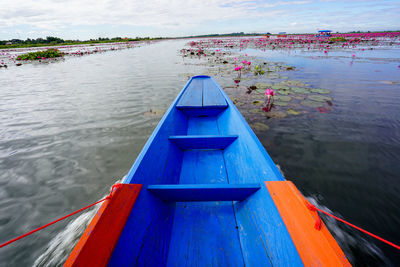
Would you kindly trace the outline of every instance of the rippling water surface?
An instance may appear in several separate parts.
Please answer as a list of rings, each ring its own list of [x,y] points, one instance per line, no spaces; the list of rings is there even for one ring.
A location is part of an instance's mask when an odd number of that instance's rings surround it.
[[[0,243],[5,241],[102,198],[109,190],[110,186],[125,175],[161,117],[148,112],[166,110],[187,81],[186,73],[205,73],[205,65],[184,65],[178,51],[187,41],[160,42],[131,49],[79,57],[72,57],[60,62],[45,64],[30,64],[0,70]],[[396,243],[400,243],[399,227],[400,223],[400,68],[399,49],[392,48],[359,52],[356,59],[351,59],[350,51],[333,52],[326,56],[318,52],[262,52],[253,50],[243,51],[251,56],[264,57],[268,60],[285,62],[296,66],[297,70],[289,73],[291,79],[301,80],[314,86],[331,90],[334,104],[332,111],[326,114],[317,112],[269,121],[270,130],[257,135],[276,163],[280,165],[286,177],[294,182],[303,193],[335,213]],[[69,252],[71,242],[79,237],[82,224],[89,222],[90,212],[77,217],[61,222],[0,250],[0,266],[27,266],[35,264],[44,265],[59,265]],[[353,263],[357,265],[400,265],[400,259],[398,251],[345,227],[329,221],[330,227]],[[231,86],[234,81],[216,77],[222,86]]]

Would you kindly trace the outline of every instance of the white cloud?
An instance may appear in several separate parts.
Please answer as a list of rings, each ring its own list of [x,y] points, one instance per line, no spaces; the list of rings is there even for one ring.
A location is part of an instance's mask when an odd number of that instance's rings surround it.
[[[333,2],[324,3],[306,0],[288,1],[279,1],[205,0],[201,1],[195,0],[91,0],[0,0],[0,29],[6,29],[10,32],[16,32],[17,28],[26,28],[25,35],[29,32],[46,32],[61,33],[69,29],[75,31],[94,35],[102,32],[102,28],[126,29],[130,27],[141,33],[154,36],[179,35],[242,31],[281,31],[285,27],[295,30],[307,30],[314,29],[327,20],[333,19],[332,26],[339,22],[344,23],[356,22],[356,18],[345,9],[339,12],[317,6],[333,3]],[[108,35],[112,30],[104,30]],[[344,5],[342,1],[338,6]],[[362,24],[363,20],[356,23]]]

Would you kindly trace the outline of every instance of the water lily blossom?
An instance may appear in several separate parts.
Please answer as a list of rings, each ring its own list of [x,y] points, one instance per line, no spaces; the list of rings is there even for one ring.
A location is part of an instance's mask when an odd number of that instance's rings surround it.
[[[237,66],[236,68],[235,66],[235,71],[239,71],[244,67],[242,66]]]
[[[276,95],[272,89],[268,88],[267,89],[264,93],[265,96],[266,94],[269,99],[270,97]]]

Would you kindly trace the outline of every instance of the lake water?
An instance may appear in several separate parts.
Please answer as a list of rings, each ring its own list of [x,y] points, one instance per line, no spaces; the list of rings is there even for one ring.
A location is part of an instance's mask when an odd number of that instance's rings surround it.
[[[126,174],[149,136],[160,119],[159,113],[168,108],[188,79],[187,73],[200,74],[208,72],[203,60],[182,58],[178,52],[188,40],[175,40],[158,42],[136,48],[78,57],[68,57],[63,61],[41,64],[29,64],[0,70],[0,243],[4,242],[100,199],[108,193],[111,186]],[[322,52],[278,51],[261,51],[249,49],[238,53],[296,66],[296,71],[284,73],[291,79],[303,81],[313,86],[331,90],[333,108],[327,113],[315,112],[278,119],[268,119],[269,131],[256,133],[273,159],[281,168],[286,178],[293,181],[302,192],[321,207],[395,243],[400,244],[400,104],[400,51],[396,46],[372,50],[358,51],[355,59],[350,58],[353,51],[334,51],[325,56]],[[89,212],[56,224],[0,250],[0,266],[60,265],[93,213]],[[397,250],[331,220],[325,220],[353,264],[360,266],[400,265],[400,254]],[[233,79],[216,76],[216,80],[224,87],[234,85]],[[182,64],[189,62],[203,64]]]

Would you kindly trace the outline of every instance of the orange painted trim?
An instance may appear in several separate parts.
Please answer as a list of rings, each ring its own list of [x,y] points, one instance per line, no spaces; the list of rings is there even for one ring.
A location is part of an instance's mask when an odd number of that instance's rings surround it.
[[[142,184],[120,184],[111,193],[111,198],[103,203],[73,250],[64,265],[65,266],[107,266],[108,262],[119,239],[121,233],[130,214],[136,200],[142,187]]]
[[[315,223],[318,218],[316,213],[309,210],[306,206],[308,202],[292,182],[288,181],[269,181],[265,183],[276,206],[294,243],[297,250],[305,266],[351,266],[345,255],[322,221],[320,230],[315,229]]]

